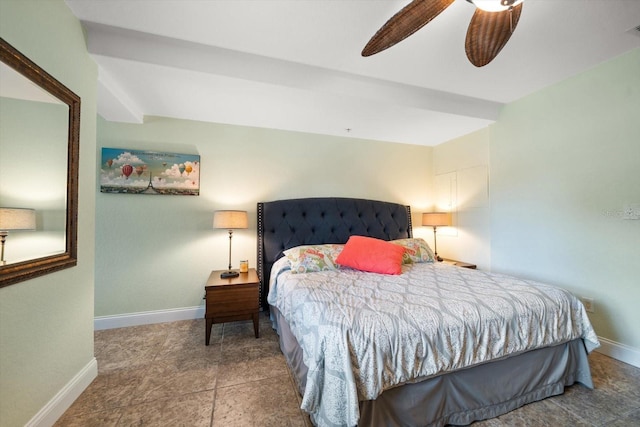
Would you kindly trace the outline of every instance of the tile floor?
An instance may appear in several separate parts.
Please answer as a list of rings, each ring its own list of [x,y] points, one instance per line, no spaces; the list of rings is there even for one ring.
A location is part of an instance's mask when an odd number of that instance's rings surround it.
[[[252,322],[240,322],[213,326],[210,346],[204,346],[204,320],[183,321],[100,331],[95,331],[95,352],[100,374],[57,422],[55,427],[90,426],[230,426],[311,426],[308,417],[299,409],[300,399],[278,346],[277,337],[271,328],[267,317],[260,316],[261,339],[254,339]],[[598,353],[592,353],[590,360],[595,386],[593,392],[579,385],[566,389],[565,394],[534,403],[494,419],[474,423],[474,427],[553,426],[640,426],[640,369],[620,362]]]

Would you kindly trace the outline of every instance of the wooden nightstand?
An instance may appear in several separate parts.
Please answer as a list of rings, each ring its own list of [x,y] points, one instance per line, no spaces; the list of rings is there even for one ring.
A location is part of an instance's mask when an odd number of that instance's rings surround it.
[[[206,326],[206,333],[205,344],[209,345],[211,331],[213,323],[223,323],[241,320],[253,319],[255,337],[259,339],[259,280],[256,270],[252,268],[246,273],[240,273],[238,277],[221,279],[220,275],[224,270],[212,271],[207,281],[205,288],[206,310],[205,314]]]
[[[443,259],[442,263],[446,263],[448,264],[471,269],[475,269],[478,267],[474,264],[472,264],[460,261],[448,259]]]

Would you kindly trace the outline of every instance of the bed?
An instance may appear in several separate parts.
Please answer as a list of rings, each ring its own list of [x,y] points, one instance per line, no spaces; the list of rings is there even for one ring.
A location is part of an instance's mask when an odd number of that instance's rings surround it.
[[[302,409],[308,412],[313,423],[319,426],[425,426],[466,425],[478,420],[495,417],[532,402],[563,393],[565,387],[578,383],[593,388],[587,356],[599,343],[581,303],[567,292],[551,286],[492,273],[461,268],[433,261],[425,242],[413,238],[410,207],[396,203],[352,198],[306,198],[258,203],[258,273],[261,280],[260,302],[267,309],[280,340],[280,346],[302,396]],[[380,239],[385,247],[405,244],[400,274],[381,274],[330,264],[313,271],[316,265],[301,269],[292,254],[308,253],[307,248],[335,251],[320,254],[323,262],[341,254],[355,239]],[[417,259],[407,260],[407,255],[418,241]],[[487,324],[480,324],[480,319],[489,319]]]

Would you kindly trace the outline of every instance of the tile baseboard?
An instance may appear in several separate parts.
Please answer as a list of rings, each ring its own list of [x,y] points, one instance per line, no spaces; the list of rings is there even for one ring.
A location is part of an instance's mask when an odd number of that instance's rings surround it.
[[[595,351],[636,367],[640,368],[640,350],[602,337],[598,337],[598,338],[602,346],[593,351]]]
[[[204,306],[199,306],[195,307],[191,307],[163,310],[158,310],[143,312],[131,313],[108,316],[100,316],[94,318],[94,330],[100,330],[142,325],[169,322],[183,320],[188,320],[204,318],[205,309]]]
[[[74,376],[45,406],[41,408],[35,416],[30,421],[25,424],[25,427],[50,427],[57,421],[98,375],[98,366],[95,356],[91,361]]]

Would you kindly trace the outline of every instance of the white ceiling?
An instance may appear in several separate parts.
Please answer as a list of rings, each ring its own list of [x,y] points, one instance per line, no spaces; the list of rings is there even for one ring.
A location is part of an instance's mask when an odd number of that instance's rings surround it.
[[[640,33],[632,29],[640,25],[640,0],[525,0],[521,19],[508,44],[493,62],[479,69],[468,62],[464,50],[465,31],[475,9],[468,1],[457,0],[431,23],[398,45],[366,59],[359,54],[368,40],[385,21],[409,2],[403,0],[65,0],[86,29],[88,49],[99,66],[98,112],[107,120],[141,123],[145,115],[160,116],[433,146],[484,127],[496,120],[501,106],[588,69],[632,49],[640,47]]]

